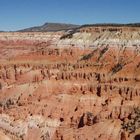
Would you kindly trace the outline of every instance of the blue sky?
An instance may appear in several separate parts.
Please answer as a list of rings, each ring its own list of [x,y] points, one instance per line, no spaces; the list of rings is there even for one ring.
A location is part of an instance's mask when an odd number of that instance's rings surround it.
[[[45,23],[46,22],[58,22],[65,23],[84,24],[89,23],[87,24],[94,23],[125,23],[140,22],[140,0],[0,0],[0,30],[16,30],[28,27],[40,25]]]

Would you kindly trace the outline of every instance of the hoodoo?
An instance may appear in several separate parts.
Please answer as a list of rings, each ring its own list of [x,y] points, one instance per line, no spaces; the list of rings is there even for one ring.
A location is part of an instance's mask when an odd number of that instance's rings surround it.
[[[140,134],[140,26],[124,25],[96,25],[76,26],[68,25],[66,30],[59,30],[43,32],[36,28],[26,30],[17,32],[1,32],[0,35],[0,132],[0,138],[7,140],[78,140],[139,140]]]

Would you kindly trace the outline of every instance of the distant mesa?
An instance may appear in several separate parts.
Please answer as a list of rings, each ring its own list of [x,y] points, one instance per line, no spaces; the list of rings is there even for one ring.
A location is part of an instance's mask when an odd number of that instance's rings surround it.
[[[24,29],[18,31],[21,32],[52,32],[63,31],[74,30],[85,27],[105,27],[109,26],[114,27],[140,27],[140,23],[135,23],[125,24],[109,23],[95,24],[91,24],[77,25],[73,24],[59,23],[46,23],[40,26],[37,26]]]

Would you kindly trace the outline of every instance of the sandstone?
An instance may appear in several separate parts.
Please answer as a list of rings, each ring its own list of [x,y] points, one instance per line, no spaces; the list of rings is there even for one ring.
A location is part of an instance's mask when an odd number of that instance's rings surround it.
[[[0,127],[2,134],[2,138],[6,140],[27,140],[31,139],[42,140],[48,139],[55,140],[138,140],[140,126],[139,122],[140,114],[139,115],[140,100],[140,29],[132,27],[83,27],[77,32],[73,32],[71,36],[67,36],[65,32],[4,32],[0,33],[0,113]]]

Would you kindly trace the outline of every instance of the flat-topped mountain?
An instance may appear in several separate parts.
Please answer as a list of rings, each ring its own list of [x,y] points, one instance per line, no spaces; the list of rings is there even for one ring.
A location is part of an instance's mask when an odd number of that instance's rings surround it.
[[[140,27],[140,23],[132,23],[126,24],[112,23],[100,23],[102,24],[98,23],[100,24],[87,24],[80,26],[83,27],[87,27],[90,26],[88,27],[93,26],[99,27],[100,26],[106,27],[108,26],[119,27]]]

